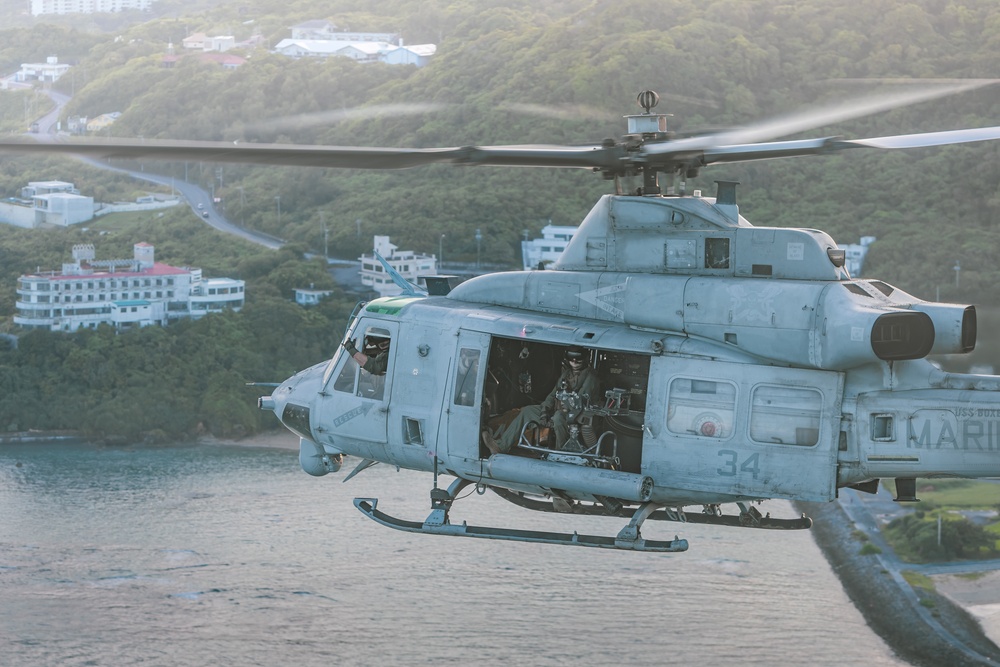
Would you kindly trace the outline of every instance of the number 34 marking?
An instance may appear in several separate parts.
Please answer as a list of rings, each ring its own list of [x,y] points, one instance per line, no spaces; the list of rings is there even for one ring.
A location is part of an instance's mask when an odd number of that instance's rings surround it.
[[[735,476],[740,472],[750,472],[755,480],[759,472],[759,453],[754,453],[740,463],[739,460],[739,453],[734,450],[718,450],[718,456],[725,458],[722,467],[717,468],[717,473],[721,476]]]

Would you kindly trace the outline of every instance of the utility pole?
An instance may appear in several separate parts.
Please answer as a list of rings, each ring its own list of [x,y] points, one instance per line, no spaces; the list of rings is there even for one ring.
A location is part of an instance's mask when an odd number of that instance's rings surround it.
[[[439,246],[438,267],[439,271],[443,270],[443,264],[444,266],[443,257],[443,241],[446,235],[442,233],[439,240]]]
[[[328,232],[325,221],[325,214],[321,210],[320,214],[324,240],[324,257],[328,264],[329,263],[328,248]]]
[[[482,235],[480,229],[476,229],[476,233],[475,237],[477,244],[477,260],[476,265],[477,271],[480,267],[481,261],[481,245]]]
[[[280,200],[281,198],[279,194],[275,198],[277,206],[277,219],[278,227],[280,230],[281,222],[281,215]]]

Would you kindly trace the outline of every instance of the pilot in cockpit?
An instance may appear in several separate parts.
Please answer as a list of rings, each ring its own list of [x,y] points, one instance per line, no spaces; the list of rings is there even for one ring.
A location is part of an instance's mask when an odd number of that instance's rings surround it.
[[[390,338],[378,335],[365,336],[364,351],[358,349],[354,340],[347,338],[342,344],[347,351],[364,370],[373,375],[385,375],[387,369],[389,357]]]
[[[482,440],[491,453],[509,453],[516,445],[526,424],[533,422],[544,425],[550,422],[555,433],[557,448],[562,448],[569,439],[569,418],[557,396],[562,391],[571,392],[580,396],[595,397],[599,384],[597,373],[590,365],[590,351],[580,347],[572,347],[567,349],[564,356],[563,369],[559,379],[542,404],[525,406],[495,440],[489,429],[482,431]]]

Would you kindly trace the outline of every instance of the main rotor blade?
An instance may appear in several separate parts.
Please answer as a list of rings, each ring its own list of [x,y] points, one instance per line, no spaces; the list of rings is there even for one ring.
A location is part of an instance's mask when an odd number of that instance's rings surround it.
[[[412,103],[408,104],[386,104],[308,113],[267,120],[246,125],[245,130],[258,132],[267,131],[287,131],[319,126],[326,126],[339,122],[351,120],[365,120],[384,117],[396,117],[432,113],[446,109],[449,105],[438,103]]]
[[[535,166],[585,168],[601,168],[614,163],[613,150],[597,146],[572,147],[535,145],[517,146],[430,148],[429,149],[325,146],[304,145],[134,140],[110,140],[98,142],[75,142],[25,143],[0,140],[0,153],[43,154],[69,154],[100,158],[139,159],[157,159],[177,161],[195,161],[313,167],[368,169],[399,169],[437,163],[506,166]]]
[[[403,168],[450,160],[458,149],[410,149],[331,147],[296,145],[213,142],[154,141],[148,140],[107,140],[92,142],[21,143],[9,141],[0,141],[0,153],[81,155],[96,158],[111,158],[135,160],[148,159],[279,165],[284,166],[363,168],[380,169]]]
[[[886,149],[899,149],[929,147],[1000,139],[1000,126],[881,137],[852,140],[844,140],[832,137],[806,140],[750,144],[716,147],[705,150],[700,157],[693,160],[700,165],[727,162],[736,162],[798,156],[823,154],[846,149],[864,147]]]
[[[978,128],[891,136],[843,141],[838,143],[886,149],[896,149],[926,147],[1000,139],[1000,126]]]
[[[949,80],[943,83],[930,85],[923,83],[919,86],[902,91],[873,95],[829,107],[815,108],[728,131],[644,146],[643,152],[649,155],[657,155],[706,150],[717,147],[748,144],[766,141],[816,128],[967,91],[999,83],[1000,79],[971,79],[967,80]]]

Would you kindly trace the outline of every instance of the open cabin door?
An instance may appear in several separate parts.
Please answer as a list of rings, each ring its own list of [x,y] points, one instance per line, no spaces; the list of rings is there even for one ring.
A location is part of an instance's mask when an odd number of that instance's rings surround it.
[[[829,501],[835,497],[843,375],[833,372],[663,357],[653,358],[650,377],[657,377],[656,396],[649,400],[643,450],[645,465],[658,486],[750,497]]]
[[[447,414],[447,450],[450,456],[471,460],[480,458],[480,432],[483,413],[484,378],[490,342],[490,335],[462,330],[459,335],[458,343],[450,373],[450,381],[444,409]]]
[[[324,442],[336,447],[339,441],[350,440],[355,449],[368,450],[370,458],[384,459],[387,440],[387,417],[398,342],[398,323],[391,321],[361,318],[352,334],[358,349],[372,358],[377,357],[378,341],[389,339],[385,371],[373,373],[360,367],[350,354],[343,351],[326,380],[322,397],[322,410],[324,423],[329,425],[336,438]]]

